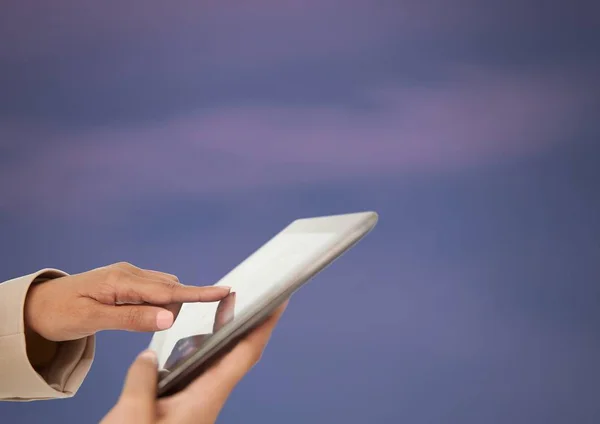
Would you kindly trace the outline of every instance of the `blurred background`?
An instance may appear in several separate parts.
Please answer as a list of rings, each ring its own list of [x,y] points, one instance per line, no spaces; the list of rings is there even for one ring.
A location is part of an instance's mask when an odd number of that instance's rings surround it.
[[[119,261],[177,274],[187,284],[211,284],[294,218],[374,209],[380,213],[379,226],[358,246],[300,291],[294,298],[263,359],[237,389],[221,415],[221,423],[578,423],[600,423],[600,118],[600,7],[596,1],[389,0],[225,1],[108,0],[103,2],[2,0],[0,12],[0,281],[52,266],[74,273]],[[77,396],[70,400],[0,405],[1,422],[97,422],[115,402],[129,361],[150,342],[150,335],[100,333],[95,365]]]

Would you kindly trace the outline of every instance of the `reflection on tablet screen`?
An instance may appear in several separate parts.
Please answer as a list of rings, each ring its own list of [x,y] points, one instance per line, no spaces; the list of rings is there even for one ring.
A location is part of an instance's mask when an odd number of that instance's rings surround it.
[[[163,367],[163,371],[169,372],[190,357],[206,342],[211,335],[215,333],[223,326],[232,320],[234,316],[236,293],[232,291],[228,296],[219,302],[215,315],[213,329],[212,333],[206,334],[201,334],[189,336],[178,340]]]

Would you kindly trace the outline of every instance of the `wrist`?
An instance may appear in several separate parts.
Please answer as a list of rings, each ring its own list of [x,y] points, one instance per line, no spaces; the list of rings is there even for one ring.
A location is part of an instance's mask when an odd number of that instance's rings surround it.
[[[44,291],[42,287],[43,282],[38,281],[34,281],[30,286],[25,298],[23,313],[24,326],[25,330],[25,334],[30,336],[34,334],[44,338],[41,334],[43,330],[40,326],[44,319],[45,312],[44,314],[43,305],[48,302],[43,301]],[[52,319],[48,315],[45,320]]]

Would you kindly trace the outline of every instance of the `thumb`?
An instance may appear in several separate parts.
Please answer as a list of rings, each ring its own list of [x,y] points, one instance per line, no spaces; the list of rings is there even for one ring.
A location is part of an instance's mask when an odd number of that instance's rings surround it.
[[[164,330],[170,328],[174,322],[174,314],[167,309],[159,307],[147,305],[115,305],[107,306],[101,306],[101,311],[96,321],[96,325],[103,330],[122,330],[142,332],[151,332]]]
[[[123,413],[130,419],[142,423],[149,423],[154,421],[156,410],[157,376],[158,371],[156,354],[152,350],[148,350],[141,353],[131,366],[127,375],[122,393],[115,409],[119,410]]]

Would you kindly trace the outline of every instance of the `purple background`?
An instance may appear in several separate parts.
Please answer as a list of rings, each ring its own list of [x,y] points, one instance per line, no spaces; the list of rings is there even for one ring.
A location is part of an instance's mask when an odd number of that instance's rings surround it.
[[[51,265],[74,273],[121,260],[177,274],[184,283],[211,284],[291,220],[300,217],[372,209],[381,213],[380,224],[370,236],[295,296],[262,361],[233,393],[220,422],[303,423],[600,423],[600,205],[599,86],[600,11],[597,2],[356,0],[261,1],[42,1],[3,0],[0,7],[0,281]],[[116,400],[127,365],[149,341],[149,335],[100,333],[96,364],[73,400],[0,405],[1,422],[44,422],[97,422]]]

